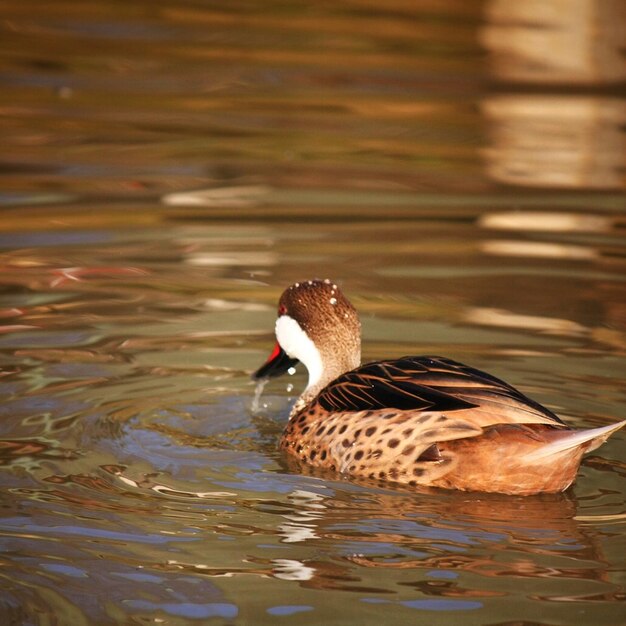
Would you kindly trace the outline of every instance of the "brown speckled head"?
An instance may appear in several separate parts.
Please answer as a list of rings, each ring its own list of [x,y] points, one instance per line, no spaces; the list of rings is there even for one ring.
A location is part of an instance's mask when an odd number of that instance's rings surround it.
[[[320,389],[337,376],[360,365],[360,322],[356,311],[335,283],[327,279],[323,280],[316,279],[293,284],[283,292],[278,304],[277,338],[287,353],[303,362],[309,371],[310,378],[307,395]],[[307,339],[311,341],[319,354],[311,358]],[[298,328],[304,333],[304,337],[298,332]]]
[[[279,316],[285,314],[296,320],[300,326],[317,345],[327,341],[332,341],[333,336],[348,334],[356,338],[360,348],[360,324],[356,310],[339,289],[337,285],[327,279],[322,281],[317,279],[294,284],[285,290],[280,299],[278,309]]]

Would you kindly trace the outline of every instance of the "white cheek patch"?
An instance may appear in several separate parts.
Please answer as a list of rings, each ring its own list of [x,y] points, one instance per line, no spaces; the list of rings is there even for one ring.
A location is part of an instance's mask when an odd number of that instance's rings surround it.
[[[317,384],[322,375],[322,360],[319,351],[313,342],[306,333],[294,319],[287,315],[282,315],[277,319],[275,327],[275,332],[277,340],[281,347],[290,357],[295,358],[304,364],[308,371],[309,375],[308,388]]]

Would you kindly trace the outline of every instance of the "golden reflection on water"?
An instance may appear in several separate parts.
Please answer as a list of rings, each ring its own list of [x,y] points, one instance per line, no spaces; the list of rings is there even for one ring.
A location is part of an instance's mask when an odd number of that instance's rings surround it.
[[[490,146],[484,150],[488,175],[499,182],[515,185],[542,187],[602,189],[625,187],[626,141],[623,128],[626,121],[626,104],[621,100],[591,96],[508,94],[489,97],[482,102],[482,110],[489,125]]]
[[[509,239],[492,239],[480,243],[481,250],[485,255],[522,257],[527,258],[575,260],[580,261],[593,261],[600,258],[600,252],[593,247],[589,246],[551,242],[535,241],[524,241]]]
[[[525,315],[500,309],[486,308],[466,308],[463,314],[463,319],[470,324],[480,324],[490,327],[521,328],[550,334],[572,336],[580,336],[589,331],[583,326],[570,320],[561,318]]]
[[[499,182],[522,186],[596,189],[625,187],[626,145],[624,126],[626,119],[626,103],[612,95],[576,93],[576,88],[592,87],[601,89],[623,84],[626,74],[623,52],[626,41],[626,5],[620,0],[560,0],[520,2],[513,0],[491,0],[485,4],[486,25],[481,29],[480,39],[490,54],[490,70],[497,82],[504,84],[505,93],[490,95],[482,100],[481,109],[488,124],[489,147],[484,150],[487,176]],[[574,93],[545,93],[548,89],[557,90],[564,85]],[[516,83],[523,85],[520,92],[510,86]],[[529,93],[528,88],[544,91],[544,93]]]
[[[481,41],[491,51],[490,64],[492,73],[500,79],[518,82],[552,84],[611,84],[626,79],[626,67],[623,56],[623,50],[626,43],[626,7],[621,0],[528,0],[524,2],[513,0],[487,0],[483,8],[486,22],[480,33]]]
[[[624,216],[615,216],[596,214],[590,212],[582,213],[535,211],[495,211],[481,215],[478,221],[478,226],[489,229],[531,232],[535,231],[569,233],[575,232],[594,233],[610,232],[625,219]]]

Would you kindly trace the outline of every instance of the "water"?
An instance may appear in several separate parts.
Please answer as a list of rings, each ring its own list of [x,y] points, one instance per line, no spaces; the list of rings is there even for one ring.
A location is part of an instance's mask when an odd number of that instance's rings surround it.
[[[3,624],[377,624],[393,620],[417,624],[618,624],[626,621],[626,433],[621,432],[587,458],[574,488],[563,495],[525,498],[408,489],[295,473],[275,448],[291,403],[306,381],[304,372],[268,384],[259,398],[249,377],[270,352],[277,296],[289,282],[317,276],[338,281],[362,314],[365,360],[421,353],[441,353],[504,377],[580,428],[608,424],[626,417],[626,250],[625,241],[623,7],[621,2],[574,1],[570,12],[557,3],[469,2],[316,3],[106,2],[75,3],[26,0],[0,9],[0,106],[4,148],[0,166],[0,344],[1,615]]]

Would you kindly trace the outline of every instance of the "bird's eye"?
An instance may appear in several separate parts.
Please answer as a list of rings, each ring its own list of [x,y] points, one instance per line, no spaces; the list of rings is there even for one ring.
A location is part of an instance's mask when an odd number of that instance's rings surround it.
[[[279,316],[286,314],[287,310],[286,306],[284,305],[280,305],[278,309],[278,312]]]

